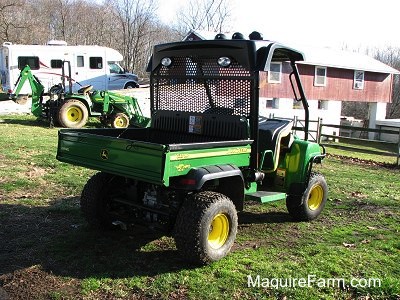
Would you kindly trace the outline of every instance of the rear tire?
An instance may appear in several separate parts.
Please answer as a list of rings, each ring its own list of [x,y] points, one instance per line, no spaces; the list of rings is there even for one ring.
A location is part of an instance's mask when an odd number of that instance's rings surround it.
[[[92,176],[87,182],[82,192],[80,202],[81,210],[83,214],[89,225],[95,228],[108,229],[112,228],[112,220],[110,212],[111,210],[111,200],[109,196],[110,192],[113,187],[112,181],[116,177],[110,174],[99,172]]]
[[[286,201],[286,205],[289,213],[294,220],[301,221],[307,221],[312,220],[318,217],[321,213],[325,206],[327,199],[328,191],[328,187],[324,176],[318,173],[311,173],[310,179],[308,185],[306,189],[301,197],[293,195],[288,195]],[[300,203],[301,201],[301,205],[294,205],[294,203]]]
[[[87,122],[88,118],[88,110],[84,103],[75,99],[71,99],[64,102],[61,106],[58,112],[58,120],[59,124],[63,127],[70,128],[80,128],[84,126]]]
[[[178,214],[175,226],[175,241],[178,249],[186,259],[196,264],[204,265],[221,259],[228,254],[235,240],[237,231],[238,221],[236,209],[231,200],[226,196],[216,192],[204,191],[192,195],[184,202]]]

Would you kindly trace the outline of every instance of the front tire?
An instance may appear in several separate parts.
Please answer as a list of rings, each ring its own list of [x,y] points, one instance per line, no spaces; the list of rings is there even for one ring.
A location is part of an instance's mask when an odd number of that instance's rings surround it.
[[[185,200],[178,214],[175,226],[175,241],[178,249],[186,259],[196,264],[204,265],[221,259],[228,254],[235,240],[237,231],[238,221],[236,209],[231,200],[226,196],[216,192],[204,191],[192,195]]]
[[[321,213],[324,208],[327,201],[328,187],[324,176],[318,173],[311,173],[310,179],[307,187],[300,199],[299,200],[299,196],[292,195],[288,195],[286,201],[286,205],[289,212],[293,219],[299,221],[307,221],[312,220],[318,217]],[[295,205],[295,203],[301,203],[300,205]]]
[[[70,128],[80,128],[84,126],[87,122],[88,118],[88,110],[86,106],[80,101],[75,99],[71,99],[64,102],[60,108],[58,114],[58,120],[59,124],[63,127]]]
[[[123,113],[116,113],[116,114],[111,116],[111,118],[110,123],[112,128],[125,128],[129,126],[130,121],[127,115]]]

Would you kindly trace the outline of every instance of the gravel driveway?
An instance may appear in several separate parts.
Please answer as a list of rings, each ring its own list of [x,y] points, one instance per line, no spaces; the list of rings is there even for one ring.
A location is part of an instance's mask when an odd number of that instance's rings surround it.
[[[10,100],[6,101],[0,101],[0,115],[11,114],[25,114],[30,113],[31,105],[31,99],[29,99],[24,105],[18,104],[13,101]]]

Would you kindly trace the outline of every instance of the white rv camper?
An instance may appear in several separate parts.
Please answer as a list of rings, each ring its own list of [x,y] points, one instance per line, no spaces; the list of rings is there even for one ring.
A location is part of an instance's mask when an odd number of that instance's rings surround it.
[[[20,73],[25,65],[29,65],[33,73],[41,82],[45,86],[45,93],[55,84],[61,83],[63,61],[70,61],[71,69],[71,77],[73,84],[73,91],[77,91],[82,86],[87,85],[91,85],[97,90],[111,90],[138,87],[138,77],[134,74],[126,73],[119,63],[123,58],[119,52],[111,48],[98,46],[69,46],[63,41],[51,41],[44,45],[21,45],[5,42],[2,47],[0,53],[0,70],[1,84],[4,91],[12,91]],[[25,84],[21,93],[30,94],[29,85]]]

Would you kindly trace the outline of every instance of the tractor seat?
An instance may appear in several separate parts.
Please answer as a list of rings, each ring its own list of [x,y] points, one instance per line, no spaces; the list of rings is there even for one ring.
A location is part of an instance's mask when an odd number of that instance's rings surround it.
[[[279,156],[281,148],[281,145],[289,149],[293,141],[293,137],[291,133],[293,125],[293,121],[289,120],[277,119],[273,119],[259,118],[259,150],[261,154],[261,160],[262,158],[261,166],[263,170],[274,172],[278,165]]]
[[[78,93],[80,93],[84,95],[85,95],[94,88],[93,87],[92,85],[84,85],[86,86],[82,86],[78,91]]]

